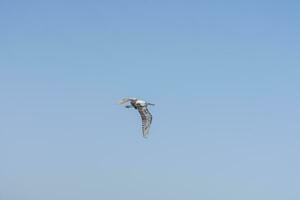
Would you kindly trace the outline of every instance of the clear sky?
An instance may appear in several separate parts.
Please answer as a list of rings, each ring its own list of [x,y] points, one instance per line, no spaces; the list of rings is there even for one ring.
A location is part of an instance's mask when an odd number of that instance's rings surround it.
[[[22,1],[0,0],[0,200],[7,200],[125,200],[221,200],[300,200],[300,162],[299,158],[300,148],[300,50],[299,1],[269,1],[265,0],[241,1],[166,1],[162,0],[152,1],[131,0],[123,1],[94,0],[88,1]],[[136,111],[126,109],[116,104],[119,99],[127,96],[135,96],[157,104],[150,109],[154,117],[149,139],[142,138],[140,117]]]

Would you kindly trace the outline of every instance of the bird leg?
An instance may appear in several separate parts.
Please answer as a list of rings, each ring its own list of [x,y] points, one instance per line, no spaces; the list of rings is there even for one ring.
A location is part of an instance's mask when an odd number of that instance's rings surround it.
[[[124,107],[129,108],[133,108],[133,106],[131,105],[127,105]]]

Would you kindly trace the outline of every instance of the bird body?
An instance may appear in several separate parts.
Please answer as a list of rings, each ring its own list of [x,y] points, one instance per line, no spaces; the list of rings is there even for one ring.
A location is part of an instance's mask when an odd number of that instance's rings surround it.
[[[124,98],[118,102],[121,105],[128,103],[130,103],[124,107],[128,108],[132,108],[137,109],[142,119],[142,123],[143,137],[145,138],[148,136],[151,123],[152,123],[152,116],[148,109],[148,105],[153,106],[154,104],[146,102],[146,101],[135,98]]]

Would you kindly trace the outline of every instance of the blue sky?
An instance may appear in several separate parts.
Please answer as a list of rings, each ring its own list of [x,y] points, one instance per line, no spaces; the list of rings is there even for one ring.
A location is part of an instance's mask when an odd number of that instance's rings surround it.
[[[0,200],[66,200],[100,199],[115,200],[122,199],[139,200],[199,199],[214,200],[266,200],[298,200],[300,196],[299,188],[300,116],[299,69],[300,35],[299,17],[300,2],[294,1],[154,1],[11,1],[1,0],[0,5],[0,159]],[[157,104],[151,110],[154,117],[149,139],[142,139],[140,118],[136,112],[116,105],[117,100],[126,96],[136,96]]]

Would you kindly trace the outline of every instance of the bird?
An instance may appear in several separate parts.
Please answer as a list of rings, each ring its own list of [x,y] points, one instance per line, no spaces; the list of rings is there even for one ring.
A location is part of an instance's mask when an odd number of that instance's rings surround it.
[[[142,120],[142,129],[143,137],[146,138],[148,137],[151,124],[152,124],[152,114],[149,112],[148,107],[149,106],[154,106],[155,104],[147,102],[143,100],[132,97],[127,97],[129,98],[124,98],[119,101],[118,103],[121,105],[127,104],[125,107],[129,109],[129,108],[133,108],[137,110],[138,110]]]

